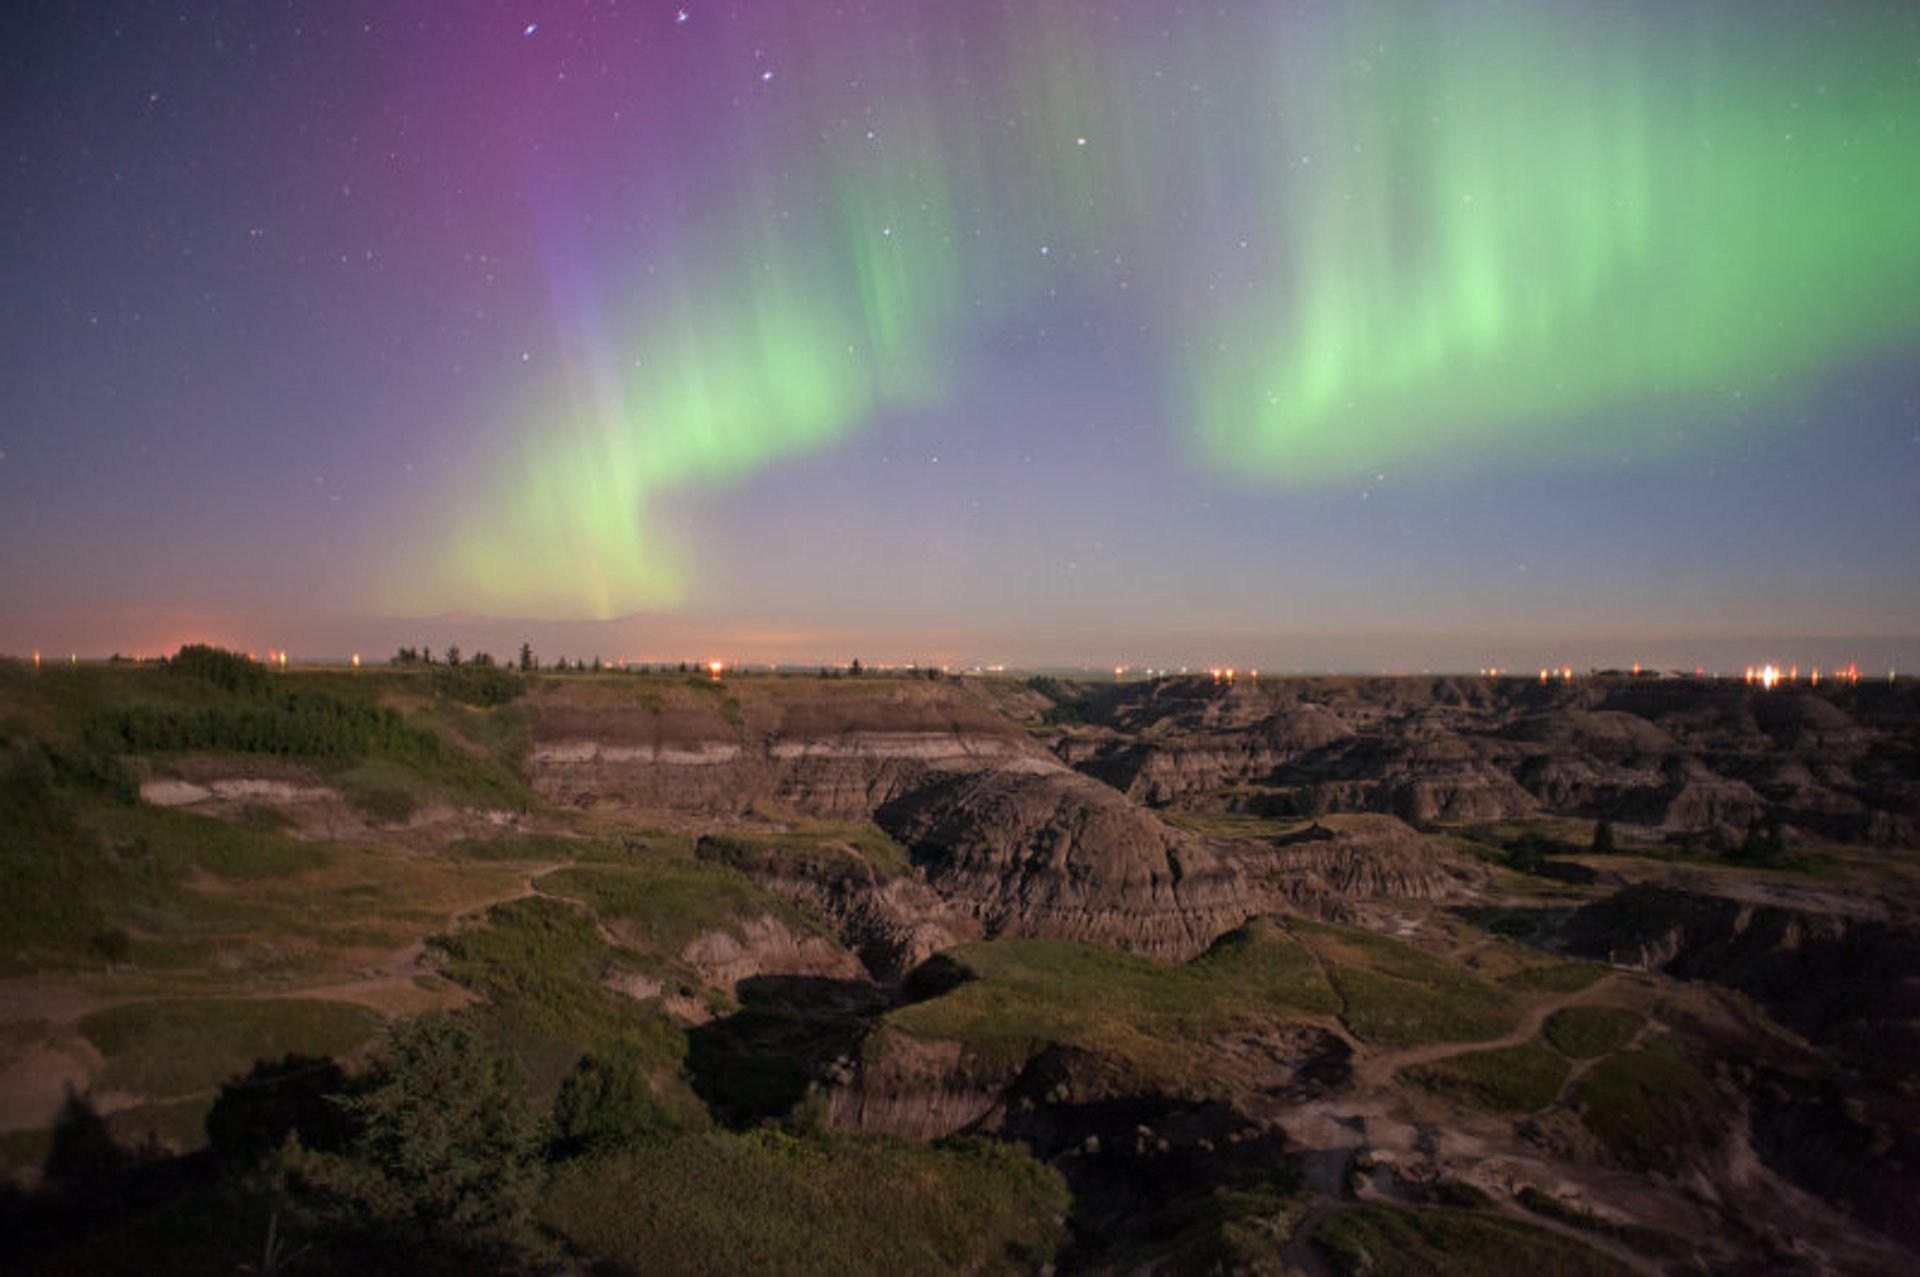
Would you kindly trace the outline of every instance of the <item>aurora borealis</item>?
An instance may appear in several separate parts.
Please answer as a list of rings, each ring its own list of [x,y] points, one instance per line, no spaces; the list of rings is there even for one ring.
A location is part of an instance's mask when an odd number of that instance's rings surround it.
[[[1352,634],[1356,662],[1594,656],[1636,635],[1687,642],[1823,635],[1905,642],[1920,624],[1920,11],[1903,4],[631,3],[28,6],[3,56],[6,261],[0,283],[0,650],[158,646],[188,636],[337,652],[491,617],[568,651],[662,657],[677,643],[803,660],[865,652],[956,659],[1335,662]]]

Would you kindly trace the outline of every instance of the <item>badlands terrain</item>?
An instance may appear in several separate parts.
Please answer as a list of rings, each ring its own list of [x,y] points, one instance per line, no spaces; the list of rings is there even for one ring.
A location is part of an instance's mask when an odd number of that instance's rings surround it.
[[[1920,691],[1910,682],[1783,684],[1654,677],[1149,680],[511,672],[486,666],[272,672],[223,653],[191,648],[170,664],[39,670],[0,664],[0,1060],[1,1264],[43,1272],[493,1270],[604,1272],[1888,1273],[1920,1270]]]

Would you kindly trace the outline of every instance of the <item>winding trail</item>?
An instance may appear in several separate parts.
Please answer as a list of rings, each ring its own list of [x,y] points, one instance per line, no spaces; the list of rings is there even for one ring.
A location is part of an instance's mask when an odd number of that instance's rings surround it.
[[[158,1000],[165,994],[98,994],[39,978],[0,979],[0,1132],[46,1128],[56,1117],[70,1093],[85,1094],[91,1091],[106,1061],[77,1026],[87,1015],[115,1006]],[[533,864],[511,887],[461,901],[448,912],[444,926],[411,941],[365,969],[355,979],[266,990],[196,993],[191,996],[220,1000],[328,1000],[364,1006],[388,1019],[437,1007],[463,1005],[472,997],[455,985],[439,991],[419,986],[429,935],[454,929],[491,907],[540,894],[534,882],[540,877],[571,862]],[[102,1113],[136,1104],[147,1096],[99,1097],[96,1106]]]
[[[1354,1082],[1357,1090],[1388,1086],[1401,1070],[1465,1054],[1520,1046],[1534,1038],[1551,1015],[1567,1007],[1609,1001],[1605,996],[1621,979],[1620,973],[1610,971],[1582,989],[1550,997],[1529,1007],[1512,1030],[1498,1038],[1473,1041],[1437,1041],[1363,1058],[1355,1064]]]

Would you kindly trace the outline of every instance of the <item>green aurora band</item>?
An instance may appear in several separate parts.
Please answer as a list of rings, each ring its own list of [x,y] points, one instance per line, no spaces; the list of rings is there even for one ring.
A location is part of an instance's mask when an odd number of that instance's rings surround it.
[[[463,490],[495,494],[455,531],[431,585],[396,592],[414,607],[479,607],[499,615],[606,616],[696,602],[699,548],[674,503],[839,444],[884,413],[951,395],[968,334],[1064,296],[1126,306],[1157,352],[1166,420],[1184,428],[1193,463],[1226,479],[1300,488],[1349,481],[1362,471],[1580,463],[1601,455],[1650,459],[1721,444],[1756,403],[1803,391],[1813,378],[1911,341],[1920,321],[1920,93],[1911,26],[1771,9],[1691,19],[1670,9],[1434,7],[1393,3],[1285,19],[1266,13],[1172,25],[1054,6],[942,54],[922,30],[909,59],[882,34],[867,48],[810,47],[800,22],[785,118],[707,144],[735,157],[733,200],[658,254],[673,266],[630,296],[600,283],[589,252],[546,230],[566,389],[517,426],[509,464],[461,476]],[[1701,404],[1686,438],[1646,405]],[[864,119],[822,87],[863,84]],[[939,86],[959,82],[974,96],[947,103]]]
[[[1668,451],[1681,440],[1648,435],[1637,406],[1740,392],[1759,399],[1839,361],[1912,339],[1920,280],[1920,102],[1911,47],[1850,31],[1844,60],[1810,33],[1784,56],[1741,47],[1742,32],[1696,33],[1703,48],[1654,50],[1650,34],[1595,25],[1572,29],[1523,12],[1456,20],[1421,34],[1415,12],[1396,10],[1396,19],[1357,40],[1328,84],[1298,66],[1282,68],[1300,119],[1335,101],[1331,129],[1277,149],[1328,156],[1334,171],[1309,181],[1279,165],[1264,170],[1269,214],[1288,230],[1284,254],[1257,289],[1267,303],[1220,314],[1187,378],[1202,456],[1225,472],[1302,484],[1344,479],[1373,466],[1483,465],[1501,450],[1552,457]]]

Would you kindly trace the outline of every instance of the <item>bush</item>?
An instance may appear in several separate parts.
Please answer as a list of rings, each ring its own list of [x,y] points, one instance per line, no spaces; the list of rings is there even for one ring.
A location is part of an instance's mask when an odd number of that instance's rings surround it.
[[[480,663],[444,666],[436,669],[433,675],[433,687],[438,694],[452,700],[482,708],[504,705],[519,697],[525,690],[526,680],[511,669],[488,663]]]
[[[243,654],[202,644],[185,645],[165,664],[169,673],[199,679],[227,692],[246,695],[263,691],[268,685],[270,677],[268,671]]]
[[[457,1255],[477,1266],[498,1270],[532,1266],[547,1250],[533,1220],[542,1174],[537,1126],[526,1107],[518,1073],[467,1020],[443,1012],[396,1023],[365,1075],[337,1101],[355,1132],[342,1153],[299,1153],[292,1161],[293,1185],[329,1220],[397,1255]]]
[[[591,1055],[583,1056],[563,1081],[553,1109],[553,1150],[557,1157],[566,1158],[609,1151],[660,1133],[666,1124],[639,1060],[625,1052],[606,1057]]]
[[[277,1062],[261,1060],[244,1076],[225,1083],[206,1118],[206,1131],[212,1152],[231,1170],[247,1170],[259,1165],[293,1133],[308,1150],[331,1151],[341,1148],[350,1132],[344,1113],[329,1098],[345,1089],[347,1075],[331,1058],[289,1053]]]

